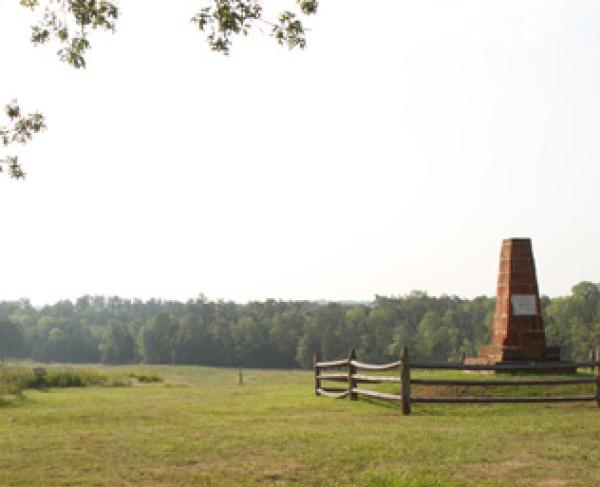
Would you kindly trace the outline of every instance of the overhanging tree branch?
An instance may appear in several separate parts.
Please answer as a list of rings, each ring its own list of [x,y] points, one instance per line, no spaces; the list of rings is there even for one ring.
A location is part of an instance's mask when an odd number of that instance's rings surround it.
[[[283,12],[273,21],[264,18],[261,0],[212,0],[211,5],[204,7],[190,20],[196,24],[200,30],[208,33],[207,40],[211,49],[226,55],[230,53],[233,36],[240,35],[246,36],[256,25],[261,23],[269,25],[272,29],[270,34],[281,45],[286,45],[291,49],[296,47],[305,48],[306,44],[305,30],[302,23],[298,18],[298,14],[288,10]],[[318,4],[317,0],[296,0],[301,14],[311,15],[317,12]]]
[[[5,114],[8,119],[5,125],[0,126],[0,140],[3,147],[7,147],[14,144],[25,144],[31,140],[33,136],[46,128],[45,119],[43,115],[37,112],[22,116],[20,107],[17,101],[14,100],[5,106]],[[0,172],[7,172],[11,178],[20,179],[26,177],[19,161],[18,156],[8,155],[0,160]]]
[[[115,31],[120,12],[116,4],[108,0],[19,0],[21,5],[35,12],[41,12],[36,24],[32,26],[31,41],[36,46],[53,42],[58,43],[60,47],[57,52],[60,60],[78,69],[86,68],[86,55],[91,46],[88,35],[90,30]],[[261,31],[259,24],[268,25],[271,29],[269,34],[279,45],[287,45],[290,49],[298,47],[302,49],[306,47],[305,29],[299,16],[316,14],[318,7],[318,0],[294,0],[298,8],[298,12],[284,11],[274,21],[263,18],[263,2],[259,0],[205,0],[209,3],[190,19],[202,31],[207,33],[207,41],[211,49],[222,54],[229,55],[232,44],[232,38],[240,35],[247,36],[255,26]],[[9,121],[6,126],[0,126],[0,137],[4,146],[14,143],[24,144],[30,140],[34,134],[46,128],[44,116],[38,112],[22,117],[16,100],[5,107]],[[25,176],[17,156],[7,156],[0,160],[0,172],[7,172],[12,178],[21,179]]]

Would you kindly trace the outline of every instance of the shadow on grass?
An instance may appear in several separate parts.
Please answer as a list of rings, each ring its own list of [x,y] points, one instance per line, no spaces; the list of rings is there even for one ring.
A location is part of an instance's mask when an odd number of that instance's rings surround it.
[[[411,416],[420,416],[458,418],[495,418],[508,417],[518,415],[526,412],[532,414],[550,414],[556,411],[564,412],[569,409],[575,414],[579,414],[582,410],[592,408],[592,404],[574,403],[544,403],[540,404],[411,404]],[[367,397],[359,397],[358,401],[378,409],[397,412],[401,417],[402,413],[402,403]]]

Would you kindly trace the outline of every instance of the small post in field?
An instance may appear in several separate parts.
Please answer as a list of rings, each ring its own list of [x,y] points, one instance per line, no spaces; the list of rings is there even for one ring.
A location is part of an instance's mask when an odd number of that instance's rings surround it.
[[[43,388],[44,382],[44,378],[47,374],[47,372],[46,368],[42,367],[35,367],[34,369],[33,367],[33,372],[36,377],[36,384],[39,389]]]
[[[348,393],[351,401],[355,401],[358,397],[357,393],[352,391],[356,388],[356,381],[353,376],[356,372],[356,366],[352,365],[352,361],[356,360],[356,354],[355,349],[352,349],[349,354],[348,361]]]
[[[401,353],[400,362],[401,393],[402,406],[402,410],[404,415],[409,415],[411,411],[410,400],[410,365],[409,354],[407,346],[404,347]]]
[[[320,372],[320,370],[318,366],[318,362],[320,361],[320,352],[316,352],[314,355],[314,363],[315,385],[315,396],[319,396],[319,391],[321,387],[321,382],[319,378]]]
[[[596,399],[597,407],[600,408],[600,351],[600,346],[597,346],[595,350],[595,357],[594,359],[595,363],[594,372],[595,370],[596,395]]]
[[[239,369],[238,379],[239,381],[239,385],[243,386],[244,385],[243,372],[241,366]]]

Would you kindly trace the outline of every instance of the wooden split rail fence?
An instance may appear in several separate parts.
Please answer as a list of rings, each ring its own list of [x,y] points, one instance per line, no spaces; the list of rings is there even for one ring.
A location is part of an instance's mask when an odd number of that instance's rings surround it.
[[[348,397],[352,400],[357,400],[360,395],[401,403],[403,414],[409,415],[412,403],[530,403],[553,402],[594,401],[600,409],[600,347],[596,348],[595,358],[587,362],[550,363],[536,362],[521,364],[475,365],[459,363],[410,363],[408,348],[404,347],[399,361],[380,365],[368,364],[356,360],[356,353],[353,349],[346,360],[322,361],[319,352],[314,356],[315,395],[336,398]],[[411,384],[420,385],[471,386],[490,387],[494,386],[569,385],[595,384],[595,395],[585,395],[517,397],[419,397],[411,397]],[[436,369],[466,371],[518,372],[522,371],[547,373],[552,372],[567,372],[576,368],[591,368],[595,370],[594,377],[570,377],[560,378],[488,380],[474,379],[461,380],[445,379],[411,379],[411,369]],[[358,387],[359,383],[396,383],[400,386],[397,394],[380,392]],[[363,375],[360,370],[375,372],[398,370],[398,375]],[[346,387],[323,387],[322,381],[346,382]],[[326,369],[338,369],[346,366],[348,371],[323,373]]]

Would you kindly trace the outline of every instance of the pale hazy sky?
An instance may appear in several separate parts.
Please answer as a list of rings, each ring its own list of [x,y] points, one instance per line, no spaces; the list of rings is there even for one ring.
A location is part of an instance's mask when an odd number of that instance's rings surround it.
[[[403,294],[415,289],[466,296],[494,293],[501,239],[515,236],[532,237],[541,292],[551,295],[565,294],[580,280],[600,281],[600,234],[598,192],[600,185],[600,0],[438,0],[388,1],[322,0],[318,16],[309,20],[308,50],[291,52],[260,36],[237,40],[229,59],[210,52],[203,36],[188,20],[201,3],[193,1],[122,0],[118,33],[95,36],[87,72],[77,72],[56,60],[55,47],[35,48],[28,42],[32,15],[15,0],[1,0],[0,5],[0,103],[17,97],[26,110],[38,109],[47,114],[49,129],[21,153],[28,177],[23,183],[0,177],[3,233],[0,299],[31,298],[36,305],[86,294],[117,294],[125,297],[186,299],[198,295],[242,301],[250,299],[370,299],[376,294]],[[282,8],[294,3],[275,2]]]

